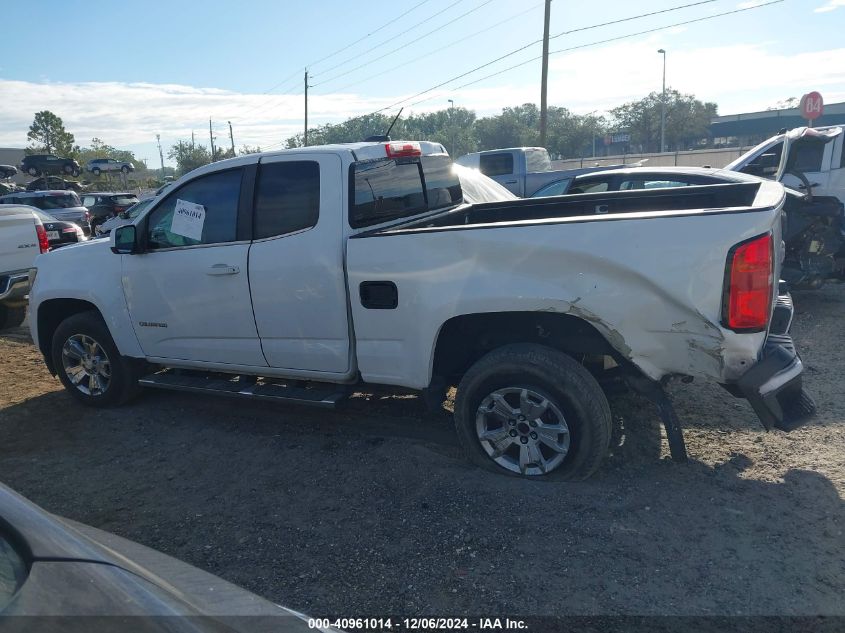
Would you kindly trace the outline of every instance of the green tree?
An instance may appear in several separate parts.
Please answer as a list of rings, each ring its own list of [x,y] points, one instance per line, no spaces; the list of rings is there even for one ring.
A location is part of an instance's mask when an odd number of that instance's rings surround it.
[[[238,152],[238,155],[242,155],[241,156],[250,154],[259,153],[262,151],[260,146],[251,146],[244,144]]]
[[[706,137],[711,120],[717,113],[717,104],[708,102],[703,102],[688,94],[683,94],[676,90],[666,90],[666,127],[665,132],[667,149],[673,150],[682,149]],[[631,134],[631,143],[646,152],[659,151],[660,141],[661,93],[653,92],[641,100],[627,103],[609,111],[617,130],[623,130]]]
[[[172,146],[168,152],[168,158],[176,161],[178,175],[183,175],[197,168],[212,162],[210,152],[205,146],[197,145],[184,141],[180,141]]]
[[[27,138],[30,144],[26,149],[27,154],[53,153],[63,157],[72,157],[76,148],[74,144],[74,136],[65,130],[62,119],[50,111],[46,110],[36,113],[32,124],[27,134]]]
[[[500,115],[479,119],[474,127],[479,150],[511,147],[530,146],[536,146],[539,141],[539,108],[534,104],[529,103],[520,106],[504,108]]]

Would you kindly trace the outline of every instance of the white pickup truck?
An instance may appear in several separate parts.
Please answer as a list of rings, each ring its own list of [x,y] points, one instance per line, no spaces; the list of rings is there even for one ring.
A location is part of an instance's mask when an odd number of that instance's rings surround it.
[[[69,246],[40,259],[31,297],[31,331],[50,368],[74,397],[93,406],[118,405],[141,386],[333,406],[363,383],[420,391],[427,403],[442,406],[447,388],[457,385],[454,415],[459,438],[473,462],[507,474],[581,479],[596,471],[609,448],[612,415],[600,382],[618,375],[657,404],[674,458],[686,458],[681,427],[661,387],[670,378],[706,377],[749,400],[766,428],[791,429],[815,409],[801,385],[802,366],[788,333],[793,308],[787,296],[778,296],[783,186],[767,181],[466,204],[450,159],[439,143],[387,141],[313,147],[244,156],[196,169],[156,199],[133,223],[116,228],[109,239]]]
[[[24,205],[0,204],[0,330],[16,327],[22,325],[26,315],[26,298],[30,289],[29,272],[37,256],[48,251],[50,247],[47,233],[42,223],[35,213],[36,209]]]

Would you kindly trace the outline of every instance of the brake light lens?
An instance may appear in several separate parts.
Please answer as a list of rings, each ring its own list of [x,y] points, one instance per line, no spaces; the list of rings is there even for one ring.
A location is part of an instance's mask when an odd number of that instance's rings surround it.
[[[728,274],[726,290],[725,323],[731,330],[748,331],[761,331],[766,329],[770,317],[774,278],[774,264],[773,241],[770,233],[738,245],[731,249],[728,258]]]
[[[39,245],[40,253],[46,253],[50,250],[50,246],[46,231],[44,227],[41,223],[36,223],[36,231],[38,239]]]
[[[422,156],[421,145],[417,142],[409,142],[405,143],[399,142],[393,142],[385,144],[387,158],[409,157]]]

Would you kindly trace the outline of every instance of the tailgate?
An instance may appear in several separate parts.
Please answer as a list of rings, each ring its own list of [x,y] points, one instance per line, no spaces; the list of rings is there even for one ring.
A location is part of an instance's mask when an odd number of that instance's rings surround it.
[[[25,207],[14,207],[10,205],[0,205],[0,276],[7,272],[27,270],[31,267],[36,256],[40,254],[33,213]]]

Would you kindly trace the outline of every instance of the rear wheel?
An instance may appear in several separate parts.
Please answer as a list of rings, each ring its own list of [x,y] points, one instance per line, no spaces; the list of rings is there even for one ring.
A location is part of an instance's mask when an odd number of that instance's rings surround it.
[[[587,478],[598,469],[608,450],[611,433],[610,409],[603,391],[590,373],[565,353],[539,345],[519,344],[506,346],[490,352],[469,369],[459,384],[455,405],[455,418],[458,437],[468,456],[473,462],[489,470],[512,475],[578,480]]]
[[[26,316],[26,307],[24,306],[11,307],[0,303],[0,330],[10,329],[18,327],[22,324]]]
[[[39,172],[38,171],[36,168],[32,167],[30,167],[27,171],[32,177],[37,176]]]
[[[98,176],[101,174],[101,170],[98,168],[94,168],[92,171],[92,172],[94,176]]]
[[[121,167],[121,172],[124,174],[128,174],[129,170],[128,166],[125,166],[125,165]]]
[[[59,325],[53,337],[51,350],[54,366],[60,379],[67,391],[83,404],[100,407],[119,405],[128,400],[138,392],[138,373],[132,361],[121,357],[105,324],[98,312],[90,311],[70,316]]]

